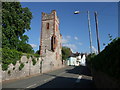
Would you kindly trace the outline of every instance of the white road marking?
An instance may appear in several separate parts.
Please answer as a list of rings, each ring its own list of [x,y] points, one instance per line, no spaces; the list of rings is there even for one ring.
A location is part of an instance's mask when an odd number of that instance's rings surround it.
[[[30,88],[36,85],[37,84],[32,84],[34,85],[31,85],[25,88]]]
[[[55,78],[56,77],[52,77],[44,80],[45,82],[48,81],[49,81]]]
[[[80,75],[76,81],[76,83],[79,83],[81,78],[83,77],[81,76]]]

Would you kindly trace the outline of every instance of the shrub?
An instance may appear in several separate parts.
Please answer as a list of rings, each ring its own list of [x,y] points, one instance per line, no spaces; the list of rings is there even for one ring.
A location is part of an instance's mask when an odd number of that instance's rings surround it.
[[[19,59],[20,61],[20,59],[22,55],[22,53],[15,50],[4,48],[2,50],[2,63],[3,65],[2,66],[3,70],[7,70],[7,66],[12,63],[14,66]]]
[[[71,54],[72,52],[70,48],[66,47],[62,47],[62,60],[67,60],[67,59]]]
[[[38,58],[36,59],[39,60],[40,55],[38,54],[34,54],[34,57]]]
[[[24,66],[24,64],[22,62],[19,67],[19,71],[20,69],[21,71]]]
[[[29,54],[27,54],[27,59],[29,59],[31,55]]]
[[[97,55],[95,53],[91,53],[93,54],[89,54],[86,58],[86,62],[88,66],[89,64],[91,68],[92,63],[92,59]]]
[[[8,64],[2,64],[2,70],[4,71],[8,69]]]
[[[36,63],[36,61],[33,57],[32,59],[33,65],[37,64]]]
[[[119,69],[120,61],[120,54],[119,56],[120,52],[120,38],[118,38],[114,39],[110,44],[107,44],[109,45],[105,47],[105,49],[96,56],[93,58],[92,59],[92,67],[98,71],[101,71],[111,76],[116,78],[120,78],[119,76],[120,74],[120,67]]]

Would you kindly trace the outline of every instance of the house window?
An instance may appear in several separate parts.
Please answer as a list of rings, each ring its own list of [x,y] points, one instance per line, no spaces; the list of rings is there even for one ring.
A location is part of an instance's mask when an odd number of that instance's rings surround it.
[[[49,29],[49,23],[46,24],[47,29]]]

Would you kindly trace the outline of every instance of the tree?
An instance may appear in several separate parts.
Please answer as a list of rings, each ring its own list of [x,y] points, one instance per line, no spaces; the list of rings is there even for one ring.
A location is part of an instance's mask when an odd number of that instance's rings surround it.
[[[24,35],[25,32],[29,30],[30,30],[30,22],[32,18],[32,14],[28,8],[27,7],[23,8],[22,7],[20,3],[21,2],[3,2],[2,5],[2,48],[16,49],[16,50],[24,52],[30,52],[32,51],[32,47],[28,44],[27,45],[28,39],[29,39],[27,35]],[[29,51],[26,51],[27,50]]]
[[[66,47],[62,47],[62,60],[65,60],[70,56],[72,52],[70,48]]]
[[[39,54],[40,56],[40,50],[38,50],[37,49],[36,54]]]

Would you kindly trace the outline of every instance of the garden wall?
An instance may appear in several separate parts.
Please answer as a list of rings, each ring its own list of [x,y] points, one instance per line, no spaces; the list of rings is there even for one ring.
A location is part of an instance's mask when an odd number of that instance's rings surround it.
[[[17,61],[16,65],[15,66],[12,64],[11,63],[8,67],[8,70],[4,71],[2,71],[2,79],[3,81],[6,80],[14,79],[24,77],[31,75],[37,74],[40,73],[40,67],[39,69],[40,65],[41,58],[40,57],[37,61],[37,57],[36,59],[35,57],[36,63],[34,66],[33,64],[31,56],[28,60],[27,56],[22,56],[20,61]],[[24,67],[20,70],[19,71],[19,67],[22,62],[24,65]]]
[[[58,61],[51,58],[54,58],[54,54],[53,56],[49,56],[49,55],[46,57],[42,57],[43,61],[41,59],[41,57],[37,58],[34,57],[35,61],[36,59],[36,63],[34,66],[33,63],[31,56],[28,60],[27,56],[22,56],[20,61],[17,61],[16,65],[15,66],[12,64],[11,63],[8,67],[8,70],[4,71],[2,71],[2,81],[14,79],[16,79],[28,76],[37,74],[42,73],[43,73],[57,69],[61,68],[65,65],[62,65],[61,61]],[[24,65],[24,66],[20,71],[19,68],[21,63],[25,64]],[[49,51],[48,54],[50,53]],[[40,62],[42,61],[42,63]]]

